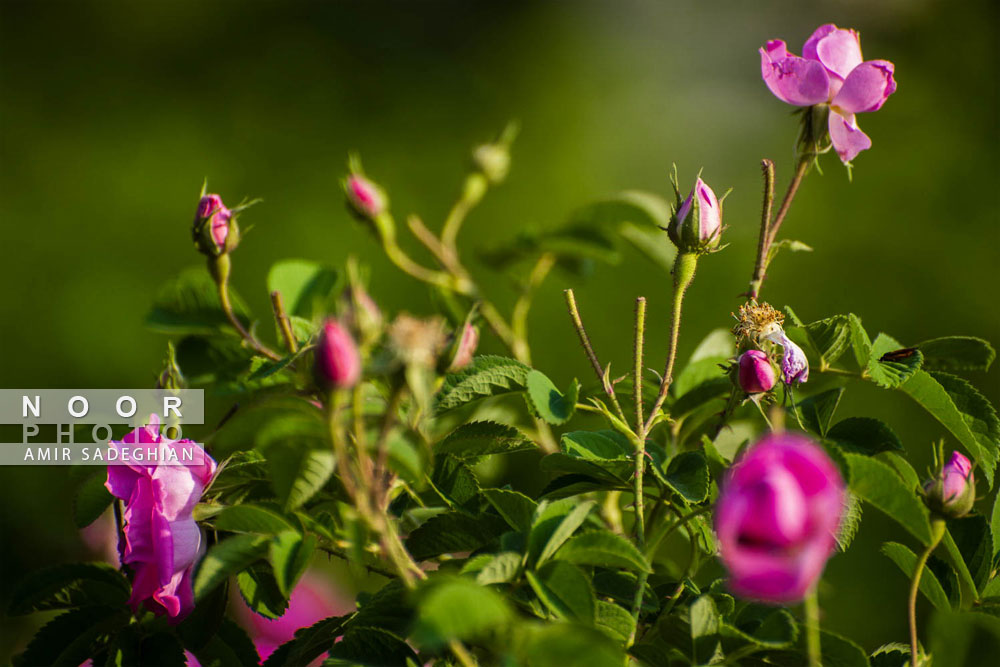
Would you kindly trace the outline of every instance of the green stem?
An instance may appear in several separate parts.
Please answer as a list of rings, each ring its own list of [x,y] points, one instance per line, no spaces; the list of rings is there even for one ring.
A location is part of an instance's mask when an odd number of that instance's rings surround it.
[[[451,248],[455,247],[458,233],[469,211],[481,201],[488,188],[488,181],[484,175],[478,172],[473,172],[468,175],[464,184],[462,193],[451,209],[444,223],[441,234],[441,240],[446,247]]]
[[[231,263],[228,253],[215,257],[209,258],[209,269],[217,285],[221,307],[228,320],[247,344],[256,352],[274,361],[280,360],[282,357],[256,339],[240,322],[233,309],[228,286]]]
[[[511,329],[513,341],[513,347],[512,351],[517,358],[527,365],[531,365],[530,349],[527,338],[527,319],[535,293],[554,265],[557,257],[552,253],[546,252],[540,255],[530,273],[527,281],[513,308],[511,316]]]
[[[582,321],[575,299],[573,289],[565,289],[564,294],[571,320],[586,354],[598,379],[601,383],[619,418],[625,424],[627,420],[615,393],[613,385],[605,379],[603,367],[598,359]]]
[[[794,174],[773,222],[767,226],[767,233],[762,243],[759,243],[753,279],[749,293],[750,299],[757,300],[768,267],[770,251],[777,237],[778,232],[790,208],[799,187],[806,174],[814,156],[809,156],[800,157]],[[765,179],[767,179],[765,167]]]
[[[636,428],[641,428],[644,422],[642,398],[642,381],[644,346],[644,336],[646,301],[645,297],[637,297],[636,302],[634,340],[634,364],[633,385],[634,399],[636,414]]]
[[[934,518],[931,525],[932,538],[931,542],[922,553],[917,561],[910,589],[908,603],[908,618],[909,622],[911,655],[910,664],[914,667],[918,666],[918,643],[916,611],[916,603],[923,570],[931,554],[940,542],[944,535],[946,527],[945,519]]]
[[[809,663],[809,667],[822,667],[821,645],[820,632],[820,610],[816,586],[814,585],[807,594],[804,601],[805,606],[807,638],[806,636]]]
[[[686,525],[690,520],[696,517],[707,513],[712,510],[712,505],[697,508],[686,514],[679,516],[679,518],[669,525],[655,537],[649,541],[646,550],[647,557],[651,558],[661,542],[669,536],[673,532],[679,528]]]

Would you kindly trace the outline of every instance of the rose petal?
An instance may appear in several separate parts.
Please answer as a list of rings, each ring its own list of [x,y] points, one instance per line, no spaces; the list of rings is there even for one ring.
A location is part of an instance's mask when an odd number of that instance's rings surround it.
[[[862,151],[871,147],[871,139],[857,126],[854,114],[844,116],[831,109],[828,124],[831,141],[840,158],[845,164],[850,162]]]
[[[884,60],[876,60],[863,63],[850,72],[841,88],[834,98],[832,104],[849,113],[868,112],[878,110],[896,89],[896,84],[894,80],[894,64]]]
[[[818,40],[815,45],[817,59],[825,66],[828,71],[842,79],[846,78],[854,68],[861,64],[863,59],[858,35],[854,30],[840,29],[835,29]]]
[[[830,80],[825,68],[819,63],[786,53],[784,43],[777,41],[768,43],[768,49],[760,48],[762,78],[775,96],[787,103],[798,106],[809,106],[827,101],[830,93]]]

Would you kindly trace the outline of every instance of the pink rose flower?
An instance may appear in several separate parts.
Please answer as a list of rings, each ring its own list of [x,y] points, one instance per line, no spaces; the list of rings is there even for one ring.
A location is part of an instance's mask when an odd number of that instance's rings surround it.
[[[950,459],[933,479],[927,481],[924,486],[925,499],[932,510],[939,514],[949,518],[957,518],[968,514],[971,510],[975,500],[975,482],[971,463],[968,458],[955,450]]]
[[[738,376],[741,389],[748,394],[755,394],[770,391],[776,383],[776,374],[766,354],[759,350],[748,350],[739,357],[738,366]]]
[[[200,226],[199,222],[207,219],[210,226],[211,238],[220,254],[225,251],[232,213],[223,203],[221,197],[217,194],[207,194],[200,199],[196,212],[196,227]]]
[[[323,325],[314,354],[314,369],[316,378],[323,387],[342,389],[352,387],[359,381],[362,369],[359,352],[354,340],[346,328],[334,319],[328,319]]]
[[[729,586],[737,595],[773,603],[790,603],[800,600],[818,579],[835,546],[835,537],[840,525],[845,499],[844,484],[837,468],[821,447],[799,434],[786,433],[766,437],[748,449],[727,473],[715,511],[715,524],[722,560],[729,572]]]
[[[122,563],[130,566],[135,573],[130,604],[135,612],[144,605],[156,613],[165,614],[176,623],[193,609],[192,575],[196,563],[204,549],[201,532],[192,515],[192,510],[216,471],[216,462],[196,443],[187,439],[174,441],[160,435],[158,416],[152,415],[148,426],[135,429],[120,442],[110,442],[122,458],[128,456],[132,463],[108,466],[106,487],[115,497],[124,500],[124,544],[118,544]],[[179,464],[164,463],[170,460],[183,461]],[[157,458],[152,460],[149,453],[154,451]],[[136,461],[142,455],[146,462]]]
[[[857,125],[855,113],[877,111],[896,89],[893,63],[883,60],[863,61],[858,33],[854,30],[840,29],[831,23],[818,28],[804,44],[801,57],[788,53],[785,41],[773,39],[760,49],[762,77],[773,94],[784,102],[797,106],[810,106],[826,103],[830,105],[828,126],[831,141],[843,163],[849,163],[860,152],[871,147],[871,140]]]

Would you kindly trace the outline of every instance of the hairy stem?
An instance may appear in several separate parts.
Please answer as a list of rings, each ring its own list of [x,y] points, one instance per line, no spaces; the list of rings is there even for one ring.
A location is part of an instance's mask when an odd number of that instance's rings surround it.
[[[922,573],[930,556],[940,542],[944,535],[947,523],[942,518],[933,518],[932,523],[932,541],[921,554],[917,561],[909,593],[908,604],[908,619],[909,623],[911,655],[910,664],[914,667],[918,667],[918,643],[916,609],[916,605]]]
[[[749,293],[755,299],[763,280],[767,238],[771,220],[774,197],[774,184],[775,174],[774,163],[768,159],[763,159],[761,164],[764,182],[762,212],[756,259]]]
[[[806,618],[806,633],[807,651],[809,659],[809,667],[822,667],[821,645],[820,632],[820,610],[816,586],[814,585],[807,594],[804,601]]]
[[[773,222],[767,226],[767,232],[763,240],[759,245],[754,274],[749,293],[749,297],[754,300],[758,298],[761,287],[766,275],[771,249],[777,237],[778,232],[790,208],[799,187],[808,170],[811,163],[814,158],[810,156],[800,158],[794,174]],[[765,166],[765,181],[767,178],[767,170]],[[770,206],[766,203],[765,210]]]
[[[291,327],[291,324],[284,306],[281,292],[276,290],[271,293],[271,297],[272,307],[277,324],[278,324],[286,347],[291,354],[295,354],[298,349],[297,343]]]
[[[627,423],[627,420],[615,393],[613,385],[605,379],[603,368],[595,353],[579,312],[576,302],[574,293],[572,289],[566,289],[564,293],[571,320],[586,354],[599,381],[603,387],[621,421]]]
[[[228,286],[229,282],[230,260],[228,255],[221,256],[209,259],[209,267],[217,285],[221,308],[229,321],[249,347],[260,354],[274,361],[281,359],[279,355],[255,338],[240,322],[233,309]]]
[[[634,359],[633,390],[636,414],[636,428],[641,429],[644,423],[642,397],[642,382],[644,347],[644,337],[646,302],[645,297],[637,297],[636,302],[633,355]]]

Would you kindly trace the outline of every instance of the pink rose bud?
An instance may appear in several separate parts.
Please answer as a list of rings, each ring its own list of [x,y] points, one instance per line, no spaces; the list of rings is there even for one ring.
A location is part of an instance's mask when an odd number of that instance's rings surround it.
[[[789,53],[783,40],[772,40],[760,49],[762,78],[773,94],[784,102],[797,106],[829,105],[828,126],[829,139],[843,162],[848,164],[858,153],[871,147],[871,140],[856,124],[855,113],[877,111],[896,89],[893,63],[883,60],[863,61],[858,33],[853,30],[840,29],[831,23],[817,29],[804,44],[801,57]]]
[[[120,460],[129,460],[133,463],[108,466],[106,487],[112,495],[124,501],[124,542],[119,544],[120,560],[135,572],[130,605],[135,612],[144,606],[157,614],[164,614],[176,623],[194,608],[192,577],[196,563],[205,550],[201,532],[192,515],[193,509],[216,471],[216,463],[197,443],[187,440],[172,441],[159,433],[159,418],[153,415],[148,426],[135,429],[119,442],[111,441],[109,445],[118,450]],[[163,462],[179,460],[180,464]]]
[[[470,323],[466,323],[463,328],[462,333],[454,348],[454,355],[447,372],[454,372],[463,368],[471,362],[479,341],[479,330]]]
[[[971,461],[956,450],[937,476],[924,484],[924,494],[927,505],[936,513],[948,518],[958,518],[967,514],[971,511],[975,498],[975,484]]]
[[[738,374],[740,387],[746,394],[755,394],[770,391],[776,383],[776,374],[766,354],[759,350],[748,350],[739,357],[739,369]]]
[[[196,245],[203,254],[214,257],[227,253],[235,248],[239,239],[239,234],[235,214],[224,205],[220,196],[216,194],[209,194],[201,197],[198,204],[193,229],[193,235]]]
[[[372,182],[360,174],[352,174],[344,181],[344,187],[348,202],[354,211],[363,217],[373,219],[382,214],[387,209],[386,197],[382,190]]]
[[[678,207],[668,230],[670,238],[681,251],[703,252],[718,245],[722,227],[722,207],[712,189],[699,178],[689,195]]]
[[[839,528],[845,501],[845,486],[838,469],[821,447],[800,434],[785,433],[778,435],[770,435],[749,448],[727,473],[715,510],[715,526],[719,541],[721,558],[729,573],[729,586],[736,595],[766,602],[784,604],[798,601],[815,585],[835,547],[835,536]]]
[[[355,342],[346,328],[334,319],[328,319],[323,326],[314,355],[314,368],[317,381],[324,387],[342,389],[352,387],[359,381],[361,374],[361,359]]]

